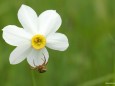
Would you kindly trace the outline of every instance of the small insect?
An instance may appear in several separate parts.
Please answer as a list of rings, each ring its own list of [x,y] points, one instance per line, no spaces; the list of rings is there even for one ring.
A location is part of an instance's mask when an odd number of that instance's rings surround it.
[[[44,58],[44,63],[42,65],[36,66],[34,61],[33,59],[33,63],[35,67],[32,67],[32,69],[39,71],[41,73],[43,73],[47,71],[46,64],[47,66],[45,55]],[[43,60],[43,59],[42,58],[42,60]]]

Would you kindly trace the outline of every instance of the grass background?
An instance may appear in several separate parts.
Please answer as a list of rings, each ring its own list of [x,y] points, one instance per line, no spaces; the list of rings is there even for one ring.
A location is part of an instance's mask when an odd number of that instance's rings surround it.
[[[111,82],[115,83],[115,76],[114,78],[115,68],[114,64],[115,58],[115,0],[0,0],[0,86],[115,86],[115,85],[108,85],[104,83]],[[11,52],[15,47],[13,47],[5,43],[2,37],[2,29],[7,25],[16,25],[22,27],[18,20],[17,15],[17,13],[19,9],[22,4],[24,4],[28,5],[34,9],[37,13],[38,15],[42,12],[49,9],[53,9],[55,10],[61,15],[63,22],[60,29],[57,31],[66,34],[69,40],[70,45],[68,49],[69,50],[67,50],[63,52],[55,51],[48,49],[50,56],[49,61],[47,67],[48,69],[46,73],[41,74],[36,71],[31,70],[26,60],[21,63],[17,65],[10,65],[9,62],[9,56]]]

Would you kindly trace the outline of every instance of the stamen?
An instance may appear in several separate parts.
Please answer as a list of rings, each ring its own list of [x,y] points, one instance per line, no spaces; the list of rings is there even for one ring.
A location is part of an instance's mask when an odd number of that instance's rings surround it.
[[[38,50],[44,47],[45,47],[46,43],[46,38],[42,35],[39,34],[32,37],[32,47]]]

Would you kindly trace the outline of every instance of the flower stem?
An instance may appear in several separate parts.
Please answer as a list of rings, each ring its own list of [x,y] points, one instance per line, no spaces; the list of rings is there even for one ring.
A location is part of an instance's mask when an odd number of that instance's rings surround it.
[[[37,86],[36,83],[36,81],[34,71],[31,71],[32,77],[33,86]]]

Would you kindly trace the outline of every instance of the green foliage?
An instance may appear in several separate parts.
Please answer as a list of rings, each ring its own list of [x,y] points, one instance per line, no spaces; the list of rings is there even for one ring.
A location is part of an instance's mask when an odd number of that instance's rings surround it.
[[[115,0],[0,0],[0,54],[0,86],[115,86],[113,85],[107,85],[104,83],[111,82],[115,83],[114,72],[115,66],[114,68],[115,48]],[[22,27],[18,20],[17,15],[17,14],[19,7],[23,4],[25,4],[30,6],[31,7],[39,14],[44,11],[49,9],[53,9],[57,11],[61,16],[63,21],[62,25],[59,31],[67,35],[69,40],[70,45],[67,51],[61,52],[48,49],[50,54],[50,58],[47,67],[48,69],[46,73],[41,74],[36,71],[31,70],[26,60],[21,63],[17,65],[10,65],[9,62],[9,56],[11,52],[15,47],[9,46],[11,45],[6,44],[2,37],[2,29],[7,25],[16,25]]]

